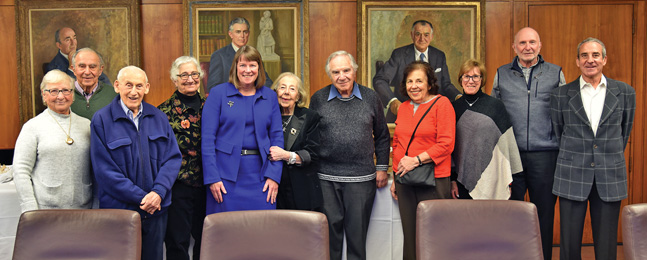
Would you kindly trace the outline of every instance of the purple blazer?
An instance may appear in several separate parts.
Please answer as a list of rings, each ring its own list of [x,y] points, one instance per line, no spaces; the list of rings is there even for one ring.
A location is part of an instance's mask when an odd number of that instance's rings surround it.
[[[243,109],[236,109],[244,103],[243,97],[232,83],[223,83],[211,89],[210,93],[203,108],[202,123],[202,147],[204,182],[205,186],[217,182],[223,179],[235,182],[237,179],[242,148],[245,124],[245,114]],[[253,107],[255,132],[262,162],[260,181],[269,178],[280,183],[283,163],[279,161],[269,161],[268,156],[270,146],[284,147],[281,116],[276,93],[267,87],[260,87],[254,96],[255,103]]]

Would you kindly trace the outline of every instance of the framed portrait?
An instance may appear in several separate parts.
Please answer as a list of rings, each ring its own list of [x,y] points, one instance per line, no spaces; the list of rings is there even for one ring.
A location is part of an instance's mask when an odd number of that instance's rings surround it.
[[[411,30],[414,22],[418,20],[428,20],[433,26],[433,34],[431,45],[437,48],[445,53],[450,76],[453,85],[460,90],[461,86],[456,78],[461,64],[470,57],[484,62],[485,55],[484,0],[455,2],[451,1],[434,2],[430,1],[361,1],[359,21],[358,42],[358,52],[360,67],[358,78],[366,85],[372,87],[372,80],[377,71],[376,64],[388,61],[393,50],[400,47],[412,44]]]
[[[247,45],[255,47],[261,54],[265,69],[272,81],[283,72],[292,72],[299,76],[304,83],[304,88],[309,91],[307,72],[309,68],[307,59],[308,55],[308,39],[303,35],[308,35],[308,23],[306,17],[308,16],[307,1],[204,1],[184,0],[185,13],[184,18],[184,43],[185,53],[196,58],[200,61],[203,71],[208,72],[211,55],[217,50],[231,44],[231,39],[228,34],[230,20],[241,16],[250,22],[250,32]],[[204,84],[209,75],[205,75]]]
[[[47,64],[58,54],[59,50],[56,44],[55,34],[58,29],[66,27],[72,28],[76,34],[77,44],[77,49],[89,47],[101,54],[104,62],[103,72],[111,81],[115,80],[119,69],[127,65],[140,65],[139,19],[140,14],[138,0],[72,0],[64,2],[45,0],[16,0],[18,69],[21,123],[25,122],[42,111],[46,108],[42,101],[40,85]]]

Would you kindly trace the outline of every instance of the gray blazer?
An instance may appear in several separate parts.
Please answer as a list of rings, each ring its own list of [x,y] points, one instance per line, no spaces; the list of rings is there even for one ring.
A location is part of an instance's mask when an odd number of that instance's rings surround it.
[[[559,142],[559,154],[554,177],[553,194],[568,199],[578,201],[585,201],[589,195],[594,181],[602,200],[608,202],[619,201],[627,197],[627,173],[624,155],[624,150],[628,141],[634,118],[636,101],[634,88],[625,83],[607,78],[608,83],[604,105],[597,132],[595,136],[583,106],[578,78],[574,81],[558,88],[553,91],[551,97],[551,116],[555,132]]]
[[[205,91],[209,93],[212,87],[224,83],[229,82],[229,74],[233,61],[234,57],[236,53],[230,43],[224,47],[217,50],[211,55],[207,83]],[[266,79],[265,86],[271,89],[272,81],[264,70],[264,72]]]

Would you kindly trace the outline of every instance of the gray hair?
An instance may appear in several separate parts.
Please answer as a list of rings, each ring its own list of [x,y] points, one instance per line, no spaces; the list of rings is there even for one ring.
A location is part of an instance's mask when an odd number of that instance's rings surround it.
[[[582,45],[586,43],[593,42],[600,44],[602,48],[602,56],[603,58],[606,57],[606,48],[603,42],[596,38],[590,37],[589,37],[578,44],[577,51],[577,57],[579,58],[580,53],[580,49]]]
[[[144,74],[146,83],[148,83],[148,78],[145,72],[145,71],[138,67],[133,65],[129,65],[119,70],[117,77],[118,82],[119,81],[122,81],[124,74],[128,71],[134,70],[135,71],[141,72]]]
[[[343,50],[338,51],[334,52],[328,57],[325,67],[326,75],[327,73],[330,77],[330,69],[329,64],[332,59],[338,56],[344,55],[348,57],[351,62],[352,67],[355,72],[357,71],[358,67],[357,62],[356,64],[355,60],[351,54]]]
[[[61,43],[60,38],[60,30],[63,28],[60,28],[56,30],[55,33],[55,42],[57,43]]]
[[[235,17],[229,24],[228,31],[232,31],[235,24],[244,24],[246,25],[248,30],[250,29],[250,24],[247,19],[246,19],[242,17]]]
[[[303,82],[298,76],[291,72],[284,72],[279,75],[275,80],[271,87],[271,89],[275,91],[276,92],[282,79],[290,77],[296,80],[297,82],[297,89],[298,95],[297,106],[301,107],[305,107],[309,99],[307,94],[304,88],[303,87]]]
[[[48,85],[53,84],[59,83],[66,82],[70,89],[74,89],[74,79],[73,79],[64,72],[61,71],[57,69],[54,69],[45,74],[41,82],[40,87],[41,92],[45,90]],[[43,100],[42,100],[44,105],[47,105],[45,101],[45,95],[42,95]],[[73,99],[71,100],[74,100],[74,96]]]
[[[91,52],[95,54],[99,57],[100,65],[100,66],[104,66],[105,65],[102,57],[98,52],[88,47],[84,47],[86,48],[82,48],[76,51],[72,57],[71,62],[72,60],[72,65],[75,69],[76,65],[76,64],[75,60],[78,54],[82,52]]]
[[[426,20],[416,20],[412,25],[411,30],[413,33],[415,26],[419,24],[423,26],[428,25],[431,27],[431,33],[433,36],[434,29],[432,23]]]
[[[179,68],[181,66],[188,63],[193,63],[197,69],[200,74],[200,79],[202,79],[204,75],[204,74],[199,63],[196,58],[189,56],[181,56],[176,59],[172,64],[172,65],[170,69],[170,76],[171,80],[175,82],[176,81],[178,80]]]

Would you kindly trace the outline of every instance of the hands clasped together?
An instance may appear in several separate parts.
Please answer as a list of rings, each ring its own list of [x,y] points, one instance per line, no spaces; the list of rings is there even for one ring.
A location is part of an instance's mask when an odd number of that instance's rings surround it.
[[[140,209],[141,209],[152,215],[156,211],[161,210],[161,203],[162,199],[161,198],[156,192],[152,191],[151,191],[141,200],[140,205]]]

